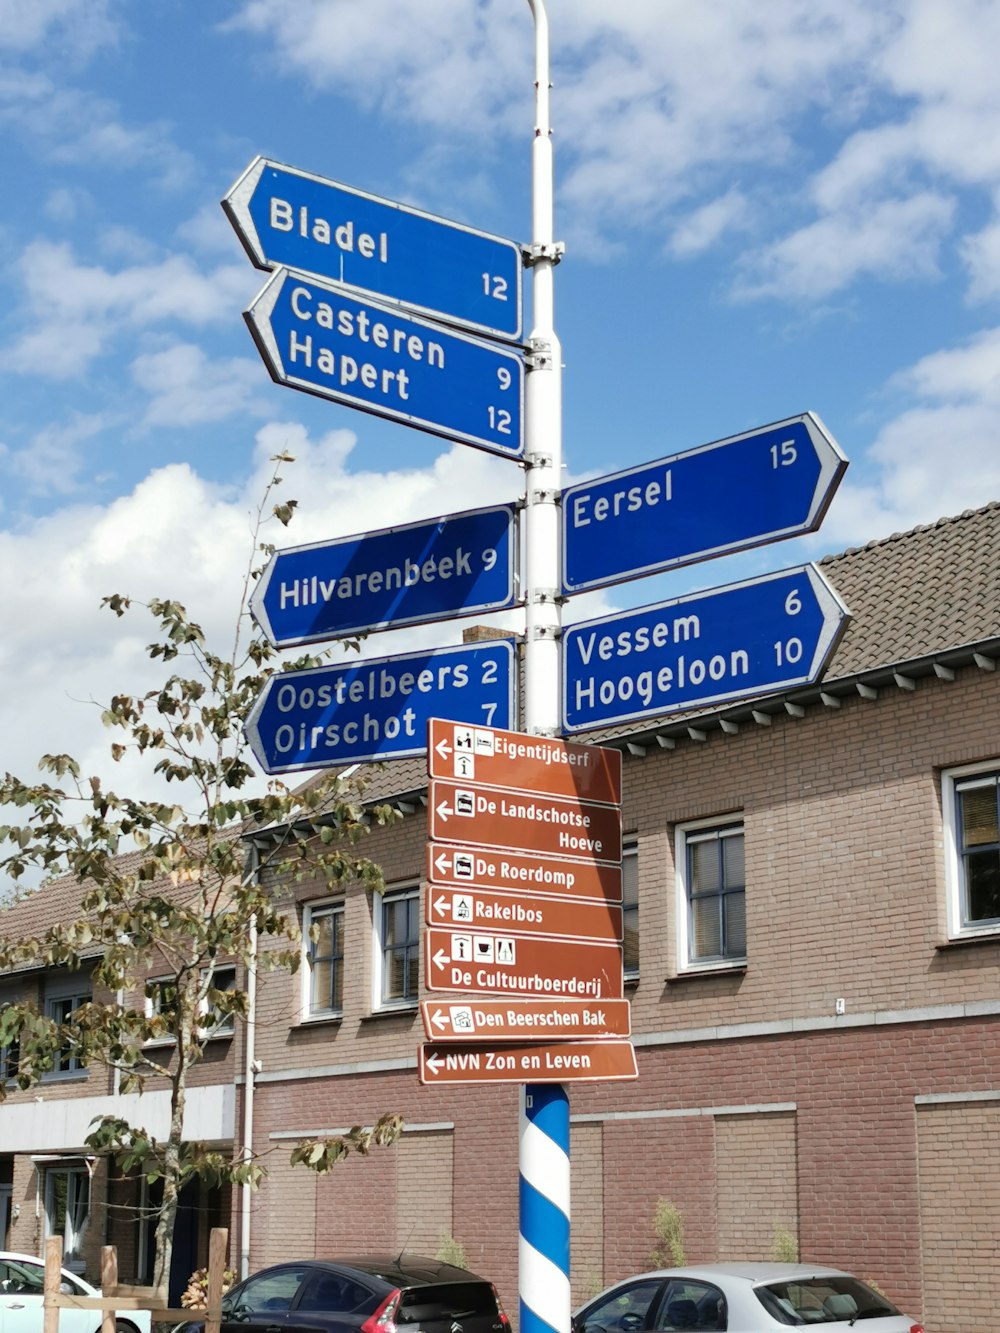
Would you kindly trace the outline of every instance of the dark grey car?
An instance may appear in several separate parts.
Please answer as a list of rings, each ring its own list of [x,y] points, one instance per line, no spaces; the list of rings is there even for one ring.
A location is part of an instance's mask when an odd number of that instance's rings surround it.
[[[437,1260],[404,1253],[394,1257],[372,1256],[341,1261],[310,1260],[294,1261],[263,1269],[234,1287],[223,1299],[223,1333],[394,1333],[398,1329],[418,1333],[509,1333],[509,1322],[492,1283],[468,1271]]]

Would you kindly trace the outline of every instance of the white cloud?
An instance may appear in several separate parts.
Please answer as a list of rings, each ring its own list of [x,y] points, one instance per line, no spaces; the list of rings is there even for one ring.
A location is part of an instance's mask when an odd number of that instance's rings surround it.
[[[20,479],[29,493],[35,495],[66,496],[76,491],[85,463],[85,446],[108,427],[110,421],[101,414],[73,414],[60,424],[51,424],[37,431],[27,445],[20,449],[5,449],[6,456],[5,469],[7,475]]]
[[[169,255],[155,263],[139,264],[111,271],[103,267],[78,263],[69,245],[36,240],[25,249],[20,268],[25,286],[23,316],[30,326],[7,351],[7,366],[22,373],[57,379],[80,375],[106,348],[108,341],[129,331],[176,323],[204,327],[230,320],[257,284],[245,264],[224,264],[204,274],[186,256]]]
[[[742,191],[734,188],[690,213],[675,227],[668,244],[669,252],[679,258],[694,256],[701,253],[716,243],[723,234],[743,224],[747,214],[747,200]]]
[[[44,54],[57,51],[68,52],[73,60],[78,60],[116,39],[116,26],[112,18],[112,8],[107,0],[0,0],[0,49],[12,50],[21,54],[39,50]]]
[[[271,415],[264,392],[260,363],[246,358],[227,358],[212,362],[200,348],[192,344],[179,344],[161,351],[140,355],[130,364],[134,380],[149,396],[150,400],[142,421],[144,427],[186,427],[224,420],[235,415],[251,415],[265,417]]]
[[[884,425],[866,455],[859,477],[850,471],[824,526],[824,543],[854,544],[983,505],[1000,496],[1000,452],[995,445],[1000,436],[1000,328],[991,328],[957,347],[944,349],[927,356],[893,378],[890,388],[905,394],[910,404]]]
[[[748,257],[748,275],[735,289],[741,297],[786,296],[802,300],[828,297],[861,277],[901,280],[937,277],[941,240],[950,225],[954,209],[953,201],[927,191],[902,200],[885,200],[854,212],[825,216]]]
[[[300,424],[281,422],[262,427],[247,474],[232,488],[211,485],[185,464],[160,468],[107,506],[68,506],[15,531],[0,531],[0,565],[19,574],[0,585],[0,613],[7,630],[0,644],[0,669],[9,686],[0,697],[0,731],[5,736],[4,768],[28,778],[42,752],[70,752],[113,787],[130,782],[141,792],[161,792],[147,765],[114,766],[107,753],[112,736],[100,724],[100,707],[116,692],[137,693],[153,687],[163,676],[163,666],[149,663],[144,646],[155,638],[154,625],[139,607],[120,620],[100,606],[101,597],[120,592],[141,601],[167,596],[182,601],[221,653],[232,643],[244,574],[251,560],[254,516],[271,472],[270,456],[287,450],[297,461],[282,468],[285,480],[271,501],[298,499],[301,505],[287,530],[272,520],[261,537],[283,547],[345,536],[518,497],[523,474],[512,462],[458,445],[422,467],[388,472],[352,468],[357,435],[341,429],[313,439]],[[372,636],[363,648],[365,657],[383,656],[428,644],[457,642],[460,634],[453,623]],[[490,623],[510,623],[518,613],[507,613]]]
[[[961,245],[961,257],[969,273],[970,281],[968,295],[971,302],[988,301],[1000,296],[1000,218],[995,218],[989,224],[977,233],[965,237]]]

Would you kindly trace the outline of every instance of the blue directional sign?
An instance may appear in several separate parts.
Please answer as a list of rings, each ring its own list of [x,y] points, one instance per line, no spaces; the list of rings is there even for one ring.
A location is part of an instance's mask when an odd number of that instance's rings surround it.
[[[260,157],[254,160],[223,200],[223,206],[255,266],[263,268],[287,267],[338,282],[498,338],[515,341],[521,337],[521,251],[515,243]]]
[[[433,717],[509,730],[514,723],[514,648],[510,639],[485,642],[276,674],[269,679],[245,722],[247,740],[265,772],[272,774],[418,755],[426,751],[427,722]]]
[[[563,491],[563,592],[574,593],[817,530],[848,463],[842,452],[816,415],[807,414],[574,486]]]
[[[524,362],[517,352],[361,299],[339,288],[278,268],[244,316],[274,381],[514,459],[523,455]]]
[[[818,568],[811,564],[568,627],[564,632],[563,723],[567,733],[757,695],[809,683],[819,676],[843,628],[848,612]]]
[[[508,607],[514,602],[515,528],[513,503],[275,552],[257,584],[250,602],[252,613],[272,644],[279,647],[323,641],[358,632],[462,616]]]

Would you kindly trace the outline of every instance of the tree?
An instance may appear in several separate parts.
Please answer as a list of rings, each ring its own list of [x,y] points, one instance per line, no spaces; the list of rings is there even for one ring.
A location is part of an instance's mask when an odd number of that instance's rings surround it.
[[[95,776],[85,780],[69,755],[44,755],[38,767],[47,777],[29,784],[7,773],[0,787],[0,803],[23,813],[23,823],[0,826],[0,868],[17,882],[30,871],[71,876],[80,884],[80,914],[76,920],[53,923],[36,938],[0,941],[0,971],[24,966],[79,968],[94,960],[92,999],[58,1021],[25,1000],[0,1006],[0,1045],[18,1052],[8,1077],[25,1090],[65,1057],[118,1070],[122,1092],[141,1090],[149,1078],[166,1081],[170,1104],[169,1132],[161,1141],[116,1114],[97,1119],[86,1143],[95,1151],[113,1156],[123,1170],[162,1181],[163,1199],[156,1226],[154,1285],[167,1285],[179,1190],[192,1177],[257,1186],[266,1169],[245,1147],[230,1158],[182,1138],[188,1077],[216,1023],[247,1014],[247,991],[217,985],[219,964],[248,963],[261,939],[260,965],[295,970],[302,952],[297,924],[279,914],[263,882],[262,867],[286,880],[308,876],[336,886],[350,879],[381,889],[381,870],[357,850],[372,820],[383,823],[394,817],[389,807],[363,808],[361,788],[329,772],[295,790],[273,779],[261,794],[251,794],[258,775],[243,734],[242,721],[268,677],[280,668],[275,651],[249,627],[248,597],[257,559],[275,549],[258,538],[272,518],[287,526],[297,502],[270,505],[288,454],[281,454],[254,519],[253,548],[229,654],[211,652],[200,627],[175,600],[141,602],[159,626],[147,655],[168,670],[163,683],[141,696],[115,695],[101,716],[113,733],[112,759],[136,752],[179,798],[176,802],[114,793]],[[356,1127],[343,1137],[300,1143],[291,1159],[323,1172],[349,1152],[392,1143],[403,1129],[400,1117],[386,1112],[369,1128]],[[132,610],[131,598],[115,593],[102,603],[120,618]],[[248,870],[247,839],[256,833],[264,862]],[[316,665],[311,655],[284,668]],[[172,1037],[170,1048],[145,1044]]]

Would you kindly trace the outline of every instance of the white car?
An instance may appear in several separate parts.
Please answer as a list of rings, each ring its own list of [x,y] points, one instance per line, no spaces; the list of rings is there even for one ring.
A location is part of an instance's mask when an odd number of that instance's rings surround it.
[[[43,1333],[43,1316],[44,1264],[36,1257],[10,1252],[0,1252],[0,1333]],[[59,1313],[59,1333],[100,1333],[102,1313],[99,1309],[62,1309]],[[150,1312],[129,1310],[116,1315],[117,1333],[150,1333]],[[70,1271],[62,1269],[60,1289],[62,1293],[89,1297],[100,1296],[101,1292]]]
[[[924,1333],[923,1325],[898,1311],[886,1298],[865,1283],[843,1271],[809,1264],[732,1262],[657,1270],[625,1279],[596,1296],[573,1315],[573,1333],[666,1333],[675,1330],[723,1330],[727,1333],[759,1333],[791,1327],[818,1326],[826,1333],[864,1325],[865,1333]]]

